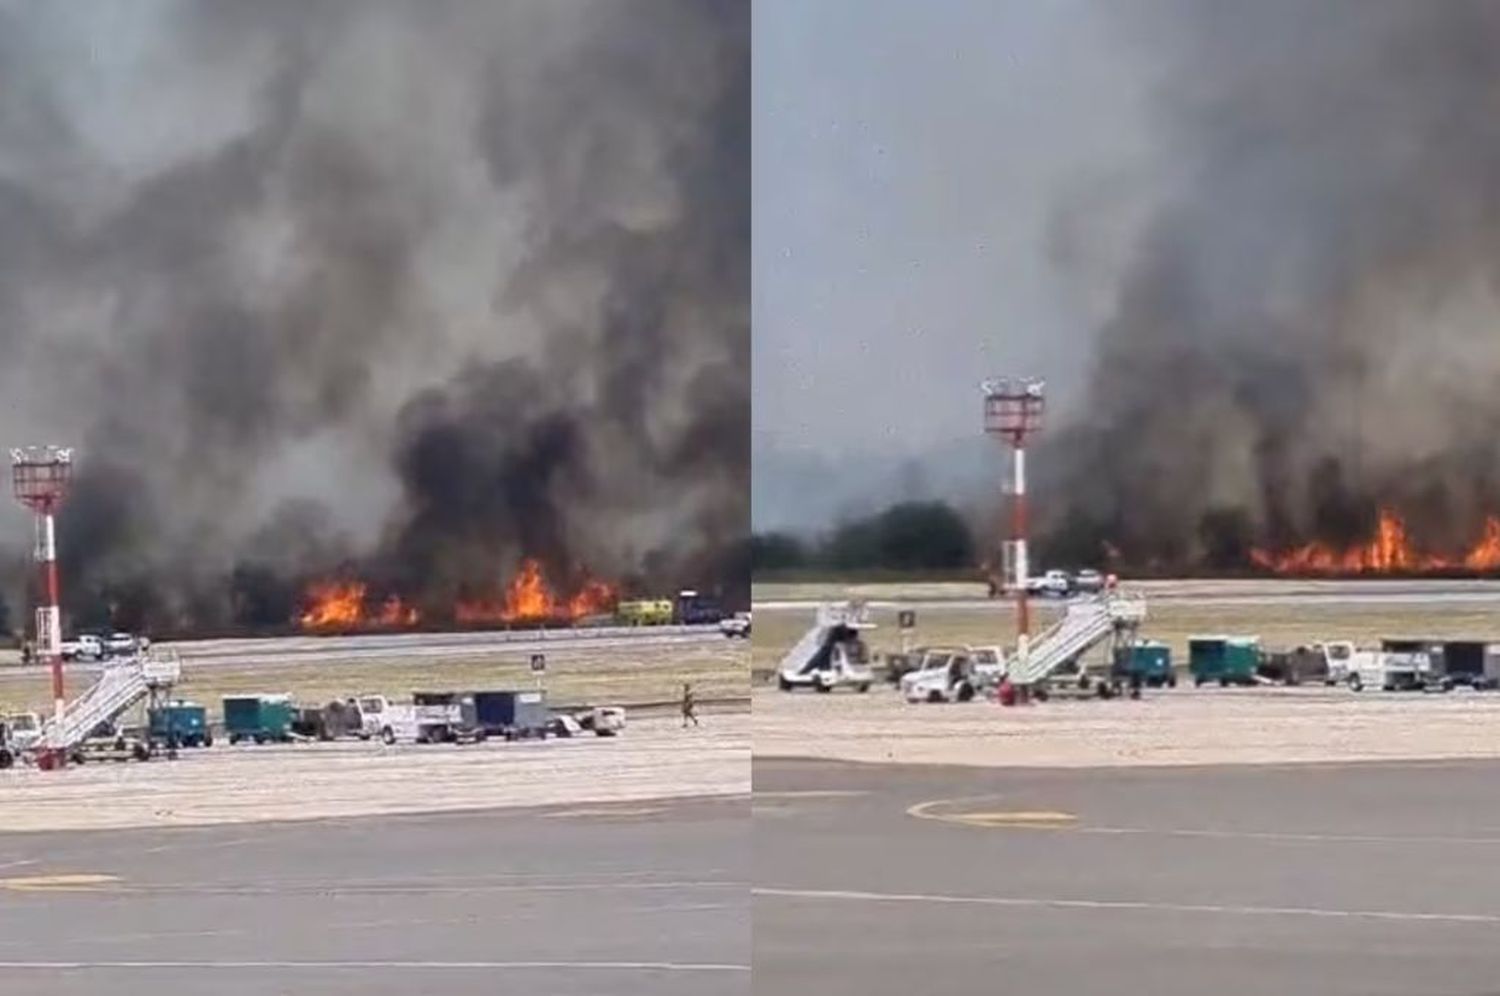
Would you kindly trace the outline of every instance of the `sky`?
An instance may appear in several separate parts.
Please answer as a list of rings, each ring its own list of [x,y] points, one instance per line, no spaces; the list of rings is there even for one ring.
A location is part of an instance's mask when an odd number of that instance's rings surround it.
[[[755,528],[818,529],[842,513],[861,510],[905,490],[919,494],[965,487],[971,455],[983,450],[979,383],[994,373],[1045,378],[1055,421],[1075,410],[1088,373],[1089,339],[1109,304],[1102,295],[1156,182],[1143,109],[1152,79],[1148,53],[1130,42],[1119,14],[1083,0],[906,3],[895,0],[763,0],[754,7],[753,514]]]

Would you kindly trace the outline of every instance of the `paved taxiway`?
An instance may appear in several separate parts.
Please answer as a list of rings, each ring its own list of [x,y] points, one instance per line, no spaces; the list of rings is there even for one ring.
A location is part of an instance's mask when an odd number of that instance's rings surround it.
[[[685,800],[199,829],[0,835],[0,991],[9,996],[96,994],[213,993],[219,996],[275,992],[476,996],[507,992],[563,994],[749,994],[749,806],[738,800]]]
[[[756,879],[754,965],[757,990],[867,996],[993,992],[1178,996],[1313,993],[1329,996],[1477,996],[1500,991],[1500,762],[1062,771],[876,766],[773,760],[755,762]]]

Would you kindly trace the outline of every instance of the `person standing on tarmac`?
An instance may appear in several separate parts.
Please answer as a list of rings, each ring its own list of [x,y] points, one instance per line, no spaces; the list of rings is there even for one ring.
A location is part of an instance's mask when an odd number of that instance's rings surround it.
[[[687,728],[690,720],[694,728],[700,725],[695,713],[695,701],[692,689],[691,683],[684,682],[683,687],[681,708],[683,719],[683,729]]]

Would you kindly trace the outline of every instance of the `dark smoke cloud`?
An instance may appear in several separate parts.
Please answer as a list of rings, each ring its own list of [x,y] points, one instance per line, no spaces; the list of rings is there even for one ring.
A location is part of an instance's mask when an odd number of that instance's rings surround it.
[[[657,584],[741,585],[732,568],[748,524],[749,300],[749,14],[746,2],[402,2],[204,2],[0,4],[0,343],[12,359],[0,376],[7,436],[77,444],[79,482],[60,524],[66,588],[78,613],[109,603],[161,625],[216,626],[275,618],[307,576],[336,569],[373,571],[414,591],[496,582],[528,554],[560,570],[638,576]]]
[[[1439,549],[1475,540],[1485,512],[1499,511],[1500,351],[1496,320],[1500,291],[1500,10],[1493,2],[1240,2],[1131,5],[1123,30],[1161,58],[1156,133],[1171,183],[1119,276],[1112,315],[1101,330],[1087,414],[1075,430],[1051,441],[1041,492],[1067,496],[1051,506],[1054,542],[1098,549],[1108,539],[1136,566],[1239,564],[1250,544],[1283,544],[1315,536],[1343,543],[1367,535],[1380,504],[1402,509],[1419,539]]]

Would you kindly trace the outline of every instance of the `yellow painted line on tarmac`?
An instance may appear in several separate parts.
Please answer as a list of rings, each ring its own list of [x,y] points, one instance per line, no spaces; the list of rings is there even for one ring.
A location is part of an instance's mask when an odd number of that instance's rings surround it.
[[[54,891],[99,891],[100,887],[118,882],[118,876],[103,874],[59,874],[52,875],[5,878],[0,878],[0,889],[25,892]]]
[[[931,800],[911,806],[905,812],[914,818],[988,828],[1066,829],[1076,825],[1078,817],[1072,813],[1050,810],[1016,810],[976,808],[981,805],[994,803],[998,797],[993,795],[963,798]]]

